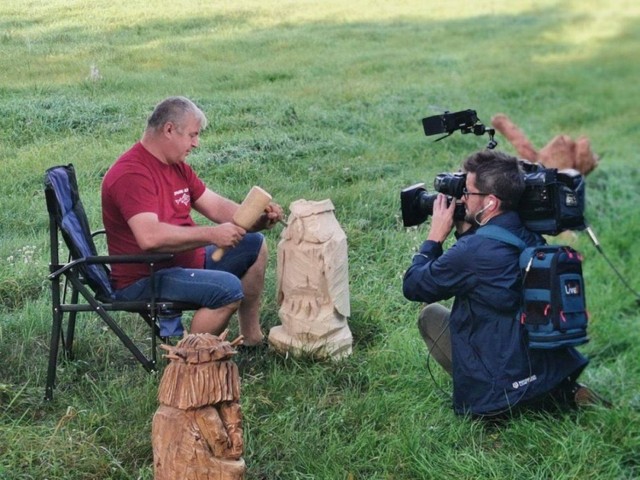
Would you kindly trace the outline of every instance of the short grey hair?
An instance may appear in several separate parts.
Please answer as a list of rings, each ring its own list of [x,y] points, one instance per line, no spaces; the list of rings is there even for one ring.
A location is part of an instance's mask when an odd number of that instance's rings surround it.
[[[185,97],[179,96],[166,98],[166,99],[157,104],[147,121],[147,129],[156,131],[162,129],[167,122],[171,122],[179,128],[183,127],[189,116],[193,115],[200,121],[201,130],[205,130],[207,123],[207,118],[200,108],[195,105],[192,101]]]

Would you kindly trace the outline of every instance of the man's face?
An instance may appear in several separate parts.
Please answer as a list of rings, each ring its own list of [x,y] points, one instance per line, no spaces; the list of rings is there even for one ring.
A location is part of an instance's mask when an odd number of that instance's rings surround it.
[[[167,159],[169,164],[177,164],[185,161],[191,150],[198,147],[199,143],[199,137],[201,125],[200,121],[193,115],[189,115],[181,126],[171,124],[167,132],[170,137],[170,145],[167,154]]]
[[[488,194],[479,191],[476,185],[476,173],[468,173],[466,179],[466,192],[461,199],[465,207],[465,221],[469,223],[477,226],[482,219],[482,212],[485,207],[487,202],[486,199]]]

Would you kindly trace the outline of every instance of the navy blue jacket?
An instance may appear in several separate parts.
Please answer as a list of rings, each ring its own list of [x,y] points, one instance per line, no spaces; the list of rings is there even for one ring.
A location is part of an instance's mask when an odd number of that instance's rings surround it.
[[[524,400],[529,400],[547,393],[568,377],[576,379],[589,361],[573,348],[550,350],[528,349],[524,336],[524,328],[516,319],[520,298],[520,285],[518,260],[520,252],[518,248],[493,239],[471,233],[461,236],[453,246],[443,253],[442,246],[435,241],[425,241],[404,276],[403,289],[405,297],[410,300],[431,303],[455,297],[450,317],[453,368],[454,410],[458,413],[486,414],[502,411]],[[488,223],[505,228],[525,241],[528,246],[544,244],[543,238],[525,228],[516,212],[507,212],[491,219]]]

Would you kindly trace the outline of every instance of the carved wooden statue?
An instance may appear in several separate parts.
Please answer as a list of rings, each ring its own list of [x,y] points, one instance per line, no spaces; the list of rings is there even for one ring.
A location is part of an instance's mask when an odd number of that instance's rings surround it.
[[[219,337],[208,334],[191,334],[184,337],[175,347],[162,344],[170,361],[165,370],[159,388],[160,406],[153,417],[152,434],[155,480],[242,480],[246,469],[245,463],[242,457],[243,447],[242,417],[239,403],[240,383],[237,365],[230,359],[236,352],[234,347],[243,341],[241,337],[230,343],[225,340],[227,331]]]
[[[544,165],[546,168],[567,169],[575,169],[585,176],[598,166],[600,157],[592,151],[590,140],[586,136],[581,136],[575,140],[565,134],[557,135],[538,151],[524,133],[507,115],[499,113],[494,116],[491,121],[492,125],[499,132],[513,145],[521,158]]]
[[[346,236],[336,219],[332,202],[328,199],[323,201],[298,200],[291,204],[288,226],[282,233],[278,247],[277,264],[277,298],[282,325],[270,329],[269,342],[274,348],[282,353],[309,354],[317,358],[341,358],[352,353],[352,335],[347,323],[350,312],[348,273],[348,257]]]

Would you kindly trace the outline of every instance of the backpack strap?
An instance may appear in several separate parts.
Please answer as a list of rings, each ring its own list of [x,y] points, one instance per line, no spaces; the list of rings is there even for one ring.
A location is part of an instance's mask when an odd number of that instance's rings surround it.
[[[526,243],[521,239],[504,228],[496,225],[487,225],[476,230],[476,234],[512,245],[518,248],[522,251],[527,247]]]

